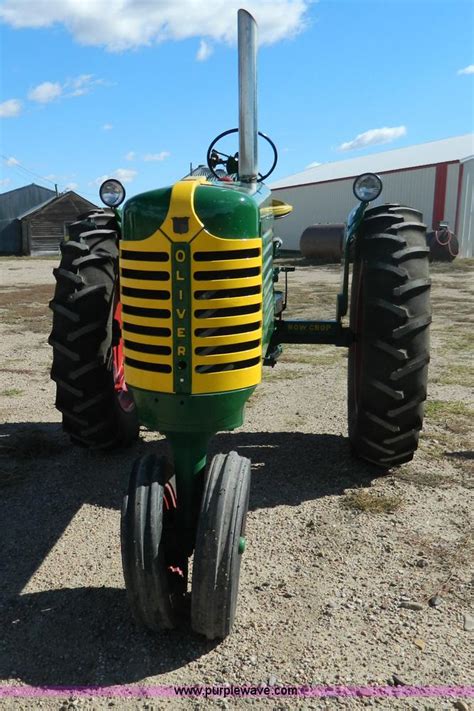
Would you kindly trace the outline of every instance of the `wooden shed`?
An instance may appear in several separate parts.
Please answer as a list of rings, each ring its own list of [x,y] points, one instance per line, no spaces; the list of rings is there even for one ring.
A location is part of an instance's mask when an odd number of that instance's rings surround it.
[[[21,248],[21,224],[18,219],[19,215],[25,214],[29,211],[46,203],[57,195],[54,190],[51,190],[42,186],[32,183],[0,194],[0,254],[13,255],[19,255],[22,253]]]
[[[69,191],[56,196],[18,216],[21,232],[21,254],[26,255],[53,254],[59,252],[59,245],[66,235],[68,225],[76,220],[79,214],[95,209],[96,205],[82,197],[73,191]]]

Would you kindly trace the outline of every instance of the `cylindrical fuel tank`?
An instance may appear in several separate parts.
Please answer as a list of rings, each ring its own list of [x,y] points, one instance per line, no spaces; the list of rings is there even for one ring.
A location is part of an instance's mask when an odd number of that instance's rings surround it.
[[[431,231],[427,233],[427,244],[430,250],[430,261],[453,261],[459,252],[459,244],[456,235],[447,228],[439,228],[441,229]]]
[[[306,228],[302,234],[300,240],[300,250],[303,256],[309,259],[315,259],[322,262],[340,262],[342,253],[342,247],[344,231],[344,224],[315,224]]]

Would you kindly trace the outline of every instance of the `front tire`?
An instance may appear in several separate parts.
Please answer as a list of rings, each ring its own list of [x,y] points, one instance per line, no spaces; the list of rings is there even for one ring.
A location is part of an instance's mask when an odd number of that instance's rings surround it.
[[[355,338],[349,349],[348,378],[348,414],[349,436],[353,450],[360,457],[385,469],[411,460],[417,448],[419,433],[423,425],[424,402],[426,398],[429,355],[429,325],[431,321],[429,265],[429,250],[426,244],[426,228],[418,211],[394,205],[385,205],[368,210],[356,239],[355,256],[351,293],[350,326]]]
[[[152,631],[175,628],[184,609],[187,584],[187,557],[179,548],[179,537],[175,517],[177,505],[175,491],[171,481],[171,472],[165,460],[149,454],[138,459],[134,464],[127,493],[123,501],[121,521],[121,546],[123,571],[129,603],[136,623]]]
[[[191,612],[191,624],[194,631],[205,636],[209,639],[224,638],[231,632],[235,616],[242,554],[245,547],[245,524],[249,499],[251,464],[249,459],[240,456],[233,451],[226,455],[220,454],[215,455],[208,472],[202,500],[195,545],[193,566]]]

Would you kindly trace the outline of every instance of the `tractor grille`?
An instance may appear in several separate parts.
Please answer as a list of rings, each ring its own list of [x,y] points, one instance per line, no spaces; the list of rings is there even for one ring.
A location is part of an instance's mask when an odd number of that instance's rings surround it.
[[[176,392],[176,369],[180,365],[177,333],[183,329],[189,334],[191,377],[188,391],[198,394],[230,391],[256,385],[261,379],[262,345],[262,244],[260,238],[241,240],[217,238],[202,230],[190,243],[190,278],[183,284],[176,282],[176,263],[173,269],[173,244],[163,233],[159,232],[144,240],[121,242],[120,277],[126,381],[129,385],[149,391],[169,393]],[[183,288],[189,296],[190,308],[184,320],[176,315],[183,309],[175,296]]]
[[[262,292],[262,256],[260,239],[238,240],[216,238],[203,231],[192,244],[192,280],[193,298],[192,302],[193,392],[199,393],[222,392],[256,385],[261,380]]]
[[[146,240],[122,242],[120,258],[120,277],[122,312],[122,329],[124,344],[126,379],[129,385],[151,390],[165,392],[172,392],[173,381],[172,374],[172,328],[171,275],[170,246],[168,240],[162,235],[156,235]]]

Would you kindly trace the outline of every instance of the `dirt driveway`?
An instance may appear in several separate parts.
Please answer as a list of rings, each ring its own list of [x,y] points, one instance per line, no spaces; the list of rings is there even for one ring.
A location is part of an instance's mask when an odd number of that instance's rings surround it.
[[[54,407],[55,388],[49,377],[51,350],[47,342],[55,260],[0,259],[0,435],[0,539],[1,599],[0,684],[56,685],[165,684],[388,684],[396,678],[409,685],[465,685],[472,682],[473,574],[469,566],[473,556],[473,369],[473,260],[434,267],[431,380],[426,425],[417,458],[384,478],[375,478],[370,466],[351,459],[346,432],[346,352],[332,347],[289,346],[276,369],[265,371],[265,379],[249,403],[245,426],[235,433],[217,435],[212,446],[216,452],[234,448],[253,460],[253,476],[247,533],[249,544],[244,557],[235,633],[221,644],[212,644],[180,631],[151,637],[133,626],[127,606],[121,570],[118,529],[121,498],[133,460],[153,448],[160,452],[165,445],[158,435],[146,431],[134,449],[114,454],[93,454],[71,446],[61,431],[59,414]],[[339,277],[337,267],[313,267],[298,259],[296,272],[290,276],[290,315],[314,317],[332,314]],[[265,703],[266,708],[335,708],[440,709],[467,708],[448,699],[377,700],[329,699]],[[2,698],[0,708],[89,709],[163,708],[163,701],[90,699],[29,701]],[[169,701],[169,705],[207,708],[206,703]],[[231,702],[214,702],[207,705],[230,709]]]

